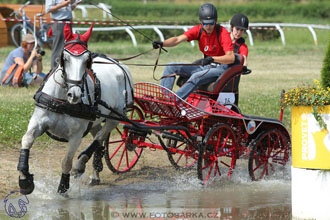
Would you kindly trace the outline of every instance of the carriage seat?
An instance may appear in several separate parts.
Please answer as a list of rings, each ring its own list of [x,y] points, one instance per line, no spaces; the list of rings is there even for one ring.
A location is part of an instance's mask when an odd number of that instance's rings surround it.
[[[235,54],[235,62],[231,66],[225,73],[218,77],[216,81],[209,84],[199,86],[195,92],[201,94],[206,95],[214,100],[218,101],[219,103],[224,104],[228,103],[238,105],[238,96],[240,76],[243,74],[247,74],[251,73],[251,70],[245,70],[243,67],[244,60],[243,56]],[[181,86],[189,79],[186,77],[180,76],[177,81],[177,86]],[[229,107],[231,106],[226,106]]]

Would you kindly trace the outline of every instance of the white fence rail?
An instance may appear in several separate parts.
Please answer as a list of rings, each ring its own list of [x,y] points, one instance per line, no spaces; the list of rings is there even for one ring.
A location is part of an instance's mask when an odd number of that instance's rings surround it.
[[[99,6],[97,7],[93,5],[81,5],[81,4],[76,6],[76,10],[78,9],[82,11],[82,17],[84,18],[88,17],[88,13],[87,9],[94,8],[102,8],[103,10],[103,18],[107,18],[107,15],[110,18],[112,18],[112,15],[110,9],[111,11],[112,7],[108,5],[103,3],[100,3],[96,6]],[[75,18],[75,12],[73,11],[72,10],[73,18]]]
[[[282,44],[284,45],[286,44],[284,32],[282,28],[284,27],[303,28],[307,28],[311,32],[315,45],[318,44],[317,40],[317,36],[314,29],[323,29],[330,30],[330,25],[323,25],[303,24],[281,23],[250,23],[250,29],[276,29],[280,33]],[[161,29],[180,29],[185,31],[192,27],[191,25],[135,25],[133,29],[153,29],[158,35],[160,40],[163,41],[165,40]],[[137,47],[137,41],[131,27],[127,26],[121,26],[119,27],[94,27],[92,31],[126,31],[129,35],[131,39],[134,46]],[[251,32],[249,29],[247,32],[250,44],[252,47],[254,44],[253,37]],[[83,28],[77,27],[72,29],[75,31],[87,31],[89,28]],[[229,30],[229,23],[220,24]],[[190,45],[195,46],[195,44],[192,40]]]

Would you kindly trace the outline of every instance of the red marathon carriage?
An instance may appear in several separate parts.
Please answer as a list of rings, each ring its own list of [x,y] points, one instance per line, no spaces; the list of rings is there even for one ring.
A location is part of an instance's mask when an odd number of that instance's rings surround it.
[[[111,132],[106,143],[105,160],[110,170],[116,173],[122,173],[131,170],[138,161],[144,148],[162,149],[167,152],[170,163],[177,169],[197,168],[198,178],[205,183],[219,176],[230,176],[234,171],[237,159],[243,158],[248,159],[248,171],[252,180],[259,180],[272,175],[277,171],[284,168],[291,155],[291,145],[289,133],[280,120],[246,115],[241,113],[238,107],[238,86],[242,69],[228,71],[216,82],[199,89],[185,100],[180,99],[176,94],[157,84],[151,83],[135,83],[134,88],[135,105],[128,111],[128,117],[131,121],[120,123],[118,127]]]

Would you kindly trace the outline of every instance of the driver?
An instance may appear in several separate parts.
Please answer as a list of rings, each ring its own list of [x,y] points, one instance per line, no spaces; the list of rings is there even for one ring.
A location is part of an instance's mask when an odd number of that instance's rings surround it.
[[[183,99],[186,99],[199,85],[208,84],[215,81],[221,75],[234,65],[235,59],[231,37],[229,32],[223,27],[217,24],[217,11],[214,5],[208,3],[201,6],[199,10],[199,16],[200,24],[191,28],[182,35],[170,38],[163,42],[155,41],[152,44],[155,49],[163,47],[173,47],[183,42],[187,41],[198,40],[199,42],[199,49],[204,55],[204,59],[201,60],[200,65],[182,66],[166,66],[163,75],[161,82],[161,85],[171,90],[172,90],[176,75],[181,75],[185,77],[189,77],[188,81],[175,93]]]

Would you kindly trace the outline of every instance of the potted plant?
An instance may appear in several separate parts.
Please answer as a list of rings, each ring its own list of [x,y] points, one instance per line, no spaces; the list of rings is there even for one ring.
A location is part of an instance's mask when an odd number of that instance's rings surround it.
[[[319,124],[321,128],[327,129],[327,126],[320,114],[320,112],[324,111],[326,106],[330,104],[330,87],[324,88],[318,80],[314,80],[314,84],[310,85],[304,84],[298,85],[298,87],[289,90],[283,94],[281,101],[281,106],[293,106],[293,110],[295,106],[308,106],[312,109],[312,113],[316,120]]]
[[[282,106],[291,106],[292,126],[292,158],[291,181],[292,215],[294,218],[305,219],[327,219],[329,214],[330,192],[330,100],[330,40],[323,64],[321,75],[321,82],[314,80],[314,85],[302,85],[290,90],[282,96]]]
[[[315,79],[313,84],[303,84],[299,85],[295,88],[289,90],[282,95],[281,102],[282,107],[287,106],[291,106],[292,144],[292,165],[299,168],[320,169],[330,170],[330,131],[327,129],[330,125],[330,41],[329,41],[321,73],[321,82]]]

